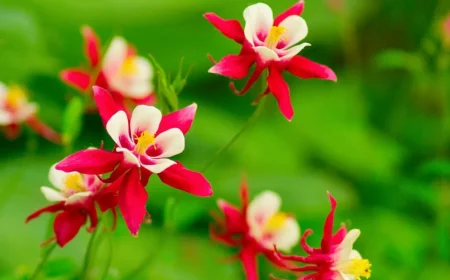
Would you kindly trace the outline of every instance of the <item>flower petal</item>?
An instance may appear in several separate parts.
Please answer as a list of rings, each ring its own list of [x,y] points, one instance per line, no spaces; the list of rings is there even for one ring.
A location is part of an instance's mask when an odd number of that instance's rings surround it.
[[[119,107],[114,99],[108,91],[101,87],[95,86],[93,86],[94,99],[98,108],[99,113],[102,119],[104,125],[106,125],[110,118],[120,110],[123,109]]]
[[[148,195],[144,187],[141,183],[139,177],[139,172],[137,168],[133,168],[131,171],[126,174],[122,182],[122,184],[119,190],[119,207],[124,219],[127,226],[131,233],[136,236],[147,212],[146,209],[146,204]]]
[[[238,20],[226,20],[213,13],[207,13],[203,16],[212,24],[223,34],[227,37],[241,44],[244,42],[245,38],[244,32],[242,27]]]
[[[223,58],[216,64],[207,71],[207,72],[221,75],[233,79],[241,79],[247,76],[250,68],[255,61],[255,57],[252,53],[247,55],[228,55]]]
[[[213,193],[210,183],[208,181],[201,173],[192,171],[187,169],[183,166],[178,163],[167,168],[164,172],[158,174],[162,182],[172,187],[186,192],[197,196],[206,197],[211,196]]]
[[[327,193],[330,201],[331,207],[330,213],[328,215],[325,221],[323,236],[321,244],[321,247],[325,254],[326,253],[330,253],[332,244],[333,230],[334,220],[335,210],[337,206],[337,203],[333,196],[329,193]]]
[[[11,124],[13,119],[10,113],[6,111],[0,110],[0,126],[3,126]]]
[[[285,221],[285,223],[281,229],[277,231],[275,236],[274,237],[274,242],[278,249],[285,251],[290,251],[298,242],[300,238],[300,230],[299,226],[297,222],[294,218],[290,217]]]
[[[249,204],[247,210],[247,223],[249,226],[252,236],[260,236],[261,234],[262,228],[268,219],[273,215],[279,211],[281,204],[281,199],[279,195],[271,191],[265,191],[255,197]]]
[[[163,116],[157,132],[156,131],[156,135],[157,135],[169,129],[173,128],[177,128],[181,130],[183,134],[186,134],[190,129],[192,125],[196,112],[197,108],[197,104],[193,102],[193,104],[164,116]]]
[[[69,242],[76,236],[80,229],[86,222],[87,216],[79,211],[73,210],[75,211],[65,211],[57,215],[54,222],[53,226],[54,232],[56,236],[56,240],[59,246],[63,247]]]
[[[46,213],[54,213],[63,209],[64,207],[64,202],[61,202],[39,209],[31,214],[26,218],[26,223],[34,219],[39,217],[41,214]]]
[[[61,190],[65,189],[65,182],[66,178],[69,173],[56,169],[56,167],[57,163],[52,166],[51,167],[49,173],[48,178],[52,185],[58,189]]]
[[[271,8],[267,4],[261,3],[257,3],[246,8],[244,11],[245,26],[244,31],[246,39],[253,45],[255,40],[260,35],[265,38],[268,33],[273,25],[273,13]]]
[[[294,56],[290,61],[289,65],[287,68],[287,70],[298,77],[305,79],[314,78],[324,79],[328,80],[337,81],[336,74],[328,67],[324,65],[319,64],[301,56]]]
[[[154,158],[167,158],[179,154],[184,151],[185,145],[185,141],[184,136],[180,129],[176,128],[172,128],[163,132],[156,137],[155,142],[157,147],[162,150],[162,153]]]
[[[139,137],[142,132],[145,131],[149,132],[151,134],[155,134],[158,129],[162,119],[161,111],[156,108],[152,106],[143,105],[139,105],[133,111],[130,123],[131,133],[132,135],[136,135]]]
[[[138,166],[139,168],[140,164],[139,159],[129,150],[125,148],[116,148],[116,151],[119,152],[123,153],[123,157],[124,156],[122,164],[126,164],[127,165],[123,168],[126,168],[126,166],[132,167],[133,166]]]
[[[62,71],[61,70],[60,77],[65,83],[82,91],[83,91],[87,90],[91,82],[91,78],[89,73],[85,72],[84,70],[76,69],[67,69]]]
[[[336,249],[336,253],[335,258],[338,263],[347,261],[350,257],[351,252],[352,253],[353,249],[353,245],[359,236],[360,234],[360,230],[358,229],[353,229],[348,232],[343,241],[339,245]]]
[[[127,175],[122,174],[121,176],[111,183],[104,187],[98,192],[95,194],[94,199],[98,204],[102,212],[115,208],[118,204],[118,192],[122,183],[123,178]]]
[[[128,55],[128,45],[125,39],[121,37],[114,37],[104,56],[103,61],[102,69],[105,76],[109,83],[113,82],[120,70]]]
[[[277,26],[288,17],[293,15],[300,16],[302,13],[304,9],[304,2],[305,1],[301,0],[299,1],[284,12],[277,16],[274,20],[274,26]]]
[[[41,191],[47,200],[52,202],[61,201],[65,201],[66,199],[66,197],[60,192],[55,190],[55,189],[43,186],[43,187],[40,188]]]
[[[74,194],[67,198],[65,206],[66,205],[80,205],[84,206],[90,202],[87,201],[89,201],[92,195],[92,192],[88,191],[84,192],[79,192]]]
[[[225,201],[221,199],[220,198],[217,202],[218,206],[224,214],[225,218],[227,232],[231,233],[241,233],[245,231],[246,223],[245,219],[243,215],[239,209]]]
[[[287,120],[291,121],[292,117],[293,117],[294,113],[290,97],[290,93],[288,85],[277,68],[271,67],[269,70],[269,75],[267,79],[269,88],[272,93],[276,99],[278,103],[279,108],[281,112],[286,118]]]
[[[133,146],[132,142],[134,142],[130,139],[129,122],[127,115],[124,111],[119,111],[112,116],[109,120],[106,125],[106,129],[108,133],[116,144],[120,147],[128,148],[129,150]]]
[[[283,51],[281,51],[281,57],[280,59],[284,61],[289,61],[301,51],[306,47],[311,46],[311,44],[307,43],[302,43],[302,44],[292,47]]]
[[[100,45],[97,36],[91,27],[87,26],[83,26],[81,30],[84,40],[84,47],[86,56],[88,59],[92,67],[96,67],[97,66],[99,62],[100,52]]]
[[[286,38],[288,40],[282,40],[286,43],[285,47],[289,47],[296,44],[302,40],[306,37],[308,33],[308,29],[306,21],[302,18],[298,16],[289,16],[278,25],[286,28],[286,32],[284,33],[282,38]]]
[[[83,174],[101,174],[108,173],[114,170],[115,167],[122,161],[124,157],[122,153],[112,152],[100,149],[88,149],[79,151],[67,157],[58,163],[55,168],[62,171],[69,172],[76,171]]]
[[[276,52],[264,46],[257,46],[259,47],[254,47],[254,51],[257,53],[259,60],[257,61],[263,65],[265,65],[272,61],[278,61],[279,59],[279,57]]]
[[[146,168],[148,170],[153,173],[157,174],[162,172],[164,171],[171,166],[176,164],[176,162],[172,160],[164,158],[160,159],[156,159],[150,158],[144,155],[143,154],[140,158],[142,167]]]
[[[246,280],[258,280],[259,278],[257,260],[257,252],[251,247],[244,247],[242,251],[239,254],[244,270],[246,276]]]

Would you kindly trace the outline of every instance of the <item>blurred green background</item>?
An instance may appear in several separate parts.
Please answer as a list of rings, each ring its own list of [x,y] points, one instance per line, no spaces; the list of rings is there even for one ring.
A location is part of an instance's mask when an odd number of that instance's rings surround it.
[[[107,279],[118,279],[134,269],[149,254],[157,254],[136,279],[244,279],[240,264],[223,261],[237,251],[211,241],[208,236],[209,212],[216,209],[215,200],[222,197],[237,204],[240,177],[247,175],[252,196],[266,189],[277,191],[283,198],[283,211],[295,213],[303,230],[311,228],[317,233],[310,239],[313,245],[319,245],[323,223],[330,207],[326,194],[327,189],[339,200],[336,221],[361,230],[362,234],[355,246],[373,265],[372,279],[441,279],[450,274],[450,164],[448,157],[450,135],[449,56],[442,46],[438,23],[450,10],[450,1],[371,0],[306,0],[304,16],[310,29],[306,42],[313,44],[301,54],[334,69],[338,77],[338,83],[316,80],[303,80],[287,75],[296,114],[290,124],[281,116],[272,99],[263,116],[205,174],[214,186],[214,197],[206,199],[197,198],[162,185],[156,176],[150,180],[148,208],[153,220],[152,225],[143,225],[138,238],[131,237],[120,217],[117,230],[112,233],[112,248],[105,237],[94,259],[90,278],[98,280],[112,249],[112,265]],[[225,78],[208,74],[207,70],[211,65],[205,55],[210,52],[216,59],[239,50],[239,46],[224,37],[201,16],[210,10],[226,18],[242,19],[242,10],[253,2],[238,0],[95,0],[0,0],[0,82],[24,84],[30,91],[33,99],[40,104],[40,117],[58,130],[62,129],[62,115],[69,99],[78,93],[58,80],[58,71],[85,63],[79,26],[89,23],[105,43],[118,33],[135,44],[140,55],[152,54],[168,72],[176,73],[182,56],[186,66],[193,66],[187,85],[180,96],[182,106],[197,102],[199,107],[193,128],[187,137],[186,151],[179,158],[188,168],[199,170],[240,128],[255,108],[250,105],[259,89],[239,98],[230,92]],[[50,215],[24,225],[25,216],[47,203],[38,188],[48,184],[48,168],[66,155],[65,149],[25,134],[13,143],[0,137],[0,279],[22,279],[38,262]],[[83,229],[76,238],[63,249],[57,248],[42,276],[54,279],[77,279],[63,274],[80,270],[89,236]],[[87,115],[75,150],[99,144],[102,139],[113,146],[97,115]],[[176,230],[169,235],[161,230],[164,205],[168,197],[176,198],[175,215]],[[261,259],[260,279],[269,279],[269,273],[284,276]],[[268,1],[277,14],[292,5],[294,0]],[[343,3],[339,9],[330,8],[330,2]]]

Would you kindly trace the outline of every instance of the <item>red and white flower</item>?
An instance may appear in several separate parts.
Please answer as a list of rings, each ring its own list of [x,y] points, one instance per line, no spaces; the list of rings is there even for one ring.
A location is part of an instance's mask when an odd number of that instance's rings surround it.
[[[230,246],[240,247],[239,257],[242,262],[248,280],[253,280],[258,279],[258,271],[256,258],[258,254],[262,254],[276,265],[282,266],[283,264],[276,256],[274,249],[274,244],[283,251],[288,251],[298,242],[300,235],[300,229],[294,218],[290,215],[279,211],[281,204],[281,200],[278,195],[270,191],[266,191],[258,195],[249,204],[247,185],[243,183],[241,189],[241,194],[242,206],[238,208],[222,200],[218,200],[218,205],[224,215],[224,219],[217,218],[217,224],[211,227],[211,235],[213,239]]]
[[[38,119],[37,114],[38,108],[37,104],[29,102],[26,91],[22,88],[16,85],[8,87],[2,83],[0,83],[0,125],[3,129],[5,136],[11,139],[17,138],[20,133],[20,125],[25,124],[34,130],[34,131],[50,141],[59,144],[61,143],[61,136],[52,129]]]
[[[234,79],[241,79],[247,76],[252,65],[256,64],[255,70],[241,91],[236,90],[233,83],[230,84],[234,92],[240,95],[246,93],[261,75],[265,69],[268,69],[267,88],[258,98],[270,93],[276,98],[281,112],[288,120],[292,119],[294,113],[290,99],[290,93],[288,85],[284,80],[281,74],[286,70],[301,78],[318,78],[336,81],[336,76],[332,70],[326,66],[311,61],[297,54],[310,43],[299,43],[307,36],[308,30],[307,25],[304,19],[300,17],[304,7],[304,2],[300,1],[274,19],[272,10],[267,4],[259,3],[249,6],[244,10],[245,28],[243,28],[237,20],[225,20],[213,13],[208,13],[204,15],[214,26],[226,36],[243,46],[239,55],[229,55],[223,58],[208,71]]]
[[[125,100],[129,100],[136,104],[154,104],[154,99],[152,79],[153,79],[153,69],[148,59],[137,55],[134,46],[128,44],[124,38],[120,37],[114,37],[102,59],[102,57],[99,40],[94,31],[90,27],[84,26],[81,31],[85,41],[85,52],[90,65],[88,70],[76,68],[63,70],[61,73],[62,80],[84,92],[90,90],[90,86],[97,85],[105,88],[109,90],[118,104],[124,108],[126,108]]]
[[[64,246],[74,238],[85,223],[90,219],[90,224],[88,231],[94,230],[98,223],[98,217],[96,211],[95,203],[97,202],[103,212],[111,210],[115,218],[115,211],[114,209],[117,204],[117,198],[110,192],[109,188],[114,189],[114,185],[103,187],[103,183],[96,175],[86,175],[75,172],[71,172],[67,173],[56,169],[54,164],[49,171],[49,180],[55,188],[43,186],[41,190],[47,200],[55,204],[40,209],[30,215],[26,220],[27,222],[36,218],[45,213],[53,213],[58,212],[53,223],[54,236],[49,241],[55,240],[62,247]]]
[[[314,232],[310,229],[305,232],[301,240],[301,246],[309,256],[288,256],[278,253],[278,256],[281,260],[289,262],[284,266],[294,272],[314,271],[313,273],[301,277],[299,280],[359,280],[363,277],[368,279],[371,275],[371,264],[367,259],[363,259],[359,253],[352,248],[360,234],[360,230],[354,228],[348,232],[344,224],[334,235],[333,232],[334,217],[335,209],[337,204],[334,198],[329,194],[329,197],[332,207],[331,211],[326,220],[324,228],[324,232],[320,248],[313,248],[308,245],[306,241],[307,237]],[[308,265],[300,267],[291,267],[290,261],[301,262]]]
[[[163,116],[159,110],[152,106],[140,105],[135,108],[130,117],[116,105],[112,97],[104,88],[94,87],[94,97],[107,131],[116,144],[115,150],[111,152],[100,149],[89,149],[81,151],[69,156],[59,163],[55,168],[68,172],[75,171],[87,174],[103,174],[111,172],[110,178],[105,181],[112,182],[123,175],[123,180],[118,192],[120,210],[132,234],[136,235],[146,214],[146,207],[147,195],[145,188],[151,175],[156,173],[165,184],[198,196],[212,196],[212,190],[210,184],[202,174],[187,169],[179,163],[168,158],[183,152],[185,144],[184,135],[188,132],[192,124],[197,108],[196,103],[173,113]]]

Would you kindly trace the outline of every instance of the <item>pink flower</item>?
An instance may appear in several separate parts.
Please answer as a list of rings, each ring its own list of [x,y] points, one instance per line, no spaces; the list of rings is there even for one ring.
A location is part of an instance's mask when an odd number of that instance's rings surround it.
[[[254,280],[258,279],[257,265],[256,258],[258,254],[262,254],[268,259],[279,266],[284,264],[275,256],[274,245],[283,250],[288,251],[299,241],[300,231],[298,224],[291,215],[279,211],[281,204],[281,200],[278,195],[270,191],[266,191],[258,195],[249,204],[247,185],[243,183],[241,189],[241,194],[242,206],[238,208],[222,200],[218,200],[218,205],[224,215],[224,219],[217,217],[217,225],[211,227],[211,234],[212,238],[226,245],[240,247],[239,257],[242,262],[248,280]]]
[[[137,55],[133,46],[129,44],[121,37],[114,37],[101,61],[101,52],[99,40],[93,30],[89,26],[82,27],[82,32],[85,42],[85,52],[90,65],[88,70],[76,68],[63,70],[61,73],[61,79],[70,85],[84,92],[86,92],[93,85],[97,85],[108,89],[111,93],[118,104],[125,108],[125,100],[130,100],[136,104],[154,104],[154,100],[152,80],[153,76],[153,71],[152,67],[147,59]]]
[[[67,173],[56,169],[54,164],[49,171],[49,180],[55,188],[43,186],[41,190],[47,200],[55,204],[40,209],[30,215],[26,220],[27,222],[36,218],[45,213],[58,213],[54,221],[53,228],[55,236],[48,241],[52,241],[55,239],[59,246],[63,247],[75,237],[83,225],[90,219],[91,224],[88,231],[92,231],[97,226],[98,220],[95,205],[96,201],[103,212],[108,210],[112,211],[115,218],[115,211],[114,209],[117,204],[117,200],[114,195],[110,195],[110,190],[115,188],[114,183],[104,188],[103,184],[97,176],[91,175],[84,175],[77,172],[71,172]]]
[[[209,72],[235,79],[241,79],[247,76],[252,65],[256,63],[256,68],[244,87],[240,92],[236,90],[233,83],[230,84],[234,92],[240,95],[246,93],[264,71],[262,70],[268,69],[267,82],[269,86],[257,99],[271,92],[276,99],[281,112],[288,120],[292,119],[294,112],[291,104],[289,87],[281,75],[286,70],[301,78],[318,78],[336,81],[336,76],[332,70],[325,66],[316,63],[297,55],[303,48],[311,45],[307,43],[298,44],[306,37],[308,30],[305,20],[299,16],[303,12],[304,2],[300,1],[274,19],[272,10],[268,5],[260,3],[249,6],[244,10],[245,28],[243,29],[237,20],[225,20],[213,13],[204,14],[205,18],[227,37],[235,41],[243,46],[239,55],[229,55],[225,57],[212,67]]]
[[[119,207],[131,234],[136,235],[146,214],[147,193],[145,188],[152,173],[157,174],[164,183],[173,187],[198,196],[212,196],[212,190],[210,184],[202,174],[187,169],[179,163],[170,159],[184,150],[185,144],[184,135],[189,131],[195,115],[197,106],[194,104],[173,113],[163,116],[159,110],[152,106],[140,105],[136,107],[129,118],[125,112],[117,107],[112,97],[104,88],[94,87],[94,97],[107,131],[116,144],[115,150],[111,152],[99,149],[89,149],[81,151],[69,156],[59,163],[56,168],[66,172],[75,171],[88,174],[103,174],[112,172],[108,181],[113,181],[123,175],[124,177],[118,191]]]
[[[322,280],[348,280],[366,278],[370,278],[371,274],[371,265],[367,259],[363,259],[357,251],[353,249],[353,245],[360,234],[359,229],[353,229],[348,232],[344,224],[333,236],[333,229],[335,208],[337,204],[334,198],[329,193],[329,197],[332,208],[326,220],[324,228],[324,232],[320,248],[313,248],[307,245],[306,238],[314,232],[310,229],[305,232],[301,240],[301,245],[308,255],[307,257],[299,256],[288,256],[277,253],[283,261],[294,261],[308,264],[307,266],[299,267],[290,267],[290,264],[286,264],[285,267],[295,272],[312,271],[314,272],[298,279],[301,280],[313,279]]]
[[[37,104],[29,102],[27,94],[23,88],[15,85],[8,87],[2,83],[0,83],[0,127],[2,127],[6,137],[10,139],[14,139],[18,137],[20,133],[20,124],[26,124],[37,133],[48,140],[58,144],[62,141],[61,136],[52,129],[40,121],[37,116],[38,107]]]

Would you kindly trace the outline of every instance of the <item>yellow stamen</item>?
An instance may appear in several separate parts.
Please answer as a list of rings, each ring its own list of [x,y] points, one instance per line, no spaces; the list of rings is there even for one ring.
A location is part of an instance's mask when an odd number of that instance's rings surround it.
[[[15,85],[11,86],[10,86],[6,95],[6,102],[7,106],[13,109],[15,109],[27,102],[27,95],[25,91],[21,87]]]
[[[264,42],[267,47],[271,49],[275,49],[277,46],[282,36],[287,30],[288,29],[282,26],[272,26],[271,30],[270,30],[269,34],[265,40],[265,42]]]
[[[137,72],[137,68],[136,61],[134,56],[128,56],[122,65],[121,72],[124,74],[134,74]]]
[[[371,265],[369,261],[366,259],[350,259],[348,263],[343,267],[342,271],[344,274],[348,274],[354,276],[357,280],[361,280],[361,277],[368,278],[366,279],[370,278],[371,274],[371,268],[370,270]]]
[[[267,232],[272,232],[280,229],[285,226],[286,220],[288,219],[289,215],[285,213],[279,212],[271,216],[267,221],[264,226],[264,231]]]
[[[136,134],[135,137],[136,142],[137,140],[137,145],[135,146],[135,150],[137,153],[141,155],[145,154],[149,146],[153,145],[156,151],[155,138],[154,134],[150,134],[149,132],[145,131],[141,133],[139,137]]]
[[[74,174],[69,174],[66,178],[64,184],[65,182],[66,189],[69,190],[77,192],[82,192],[86,190],[81,174],[77,173],[72,173]]]

